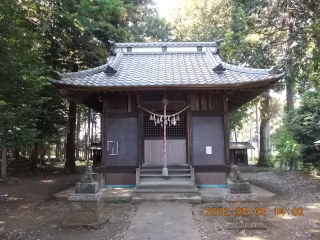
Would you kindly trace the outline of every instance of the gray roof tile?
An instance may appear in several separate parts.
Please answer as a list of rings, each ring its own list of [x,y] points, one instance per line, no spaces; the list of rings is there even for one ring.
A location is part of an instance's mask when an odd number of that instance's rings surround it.
[[[101,87],[136,87],[159,86],[209,86],[245,83],[275,79],[282,77],[282,75],[272,75],[272,69],[253,69],[234,66],[223,62],[219,55],[214,53],[207,47],[206,51],[190,53],[190,52],[172,53],[168,52],[164,53],[158,52],[127,54],[121,49],[116,56],[112,56],[107,63],[99,67],[88,70],[75,73],[68,73],[60,74],[61,80],[49,80],[54,84],[61,84],[78,86]],[[210,43],[116,43],[116,46],[123,47],[129,46],[134,47],[142,47],[161,46],[185,46],[215,46],[216,42]],[[226,70],[220,74],[211,70],[219,64],[220,62]],[[117,71],[115,74],[107,74],[103,71],[109,66]]]

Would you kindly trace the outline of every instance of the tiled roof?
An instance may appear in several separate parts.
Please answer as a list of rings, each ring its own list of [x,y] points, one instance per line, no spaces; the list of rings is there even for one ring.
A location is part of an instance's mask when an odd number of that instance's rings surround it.
[[[176,47],[181,45],[183,47],[208,46],[205,50],[198,52],[195,47],[195,51],[155,52],[124,52],[121,47],[158,47],[158,43],[117,43],[114,45],[120,48],[116,56],[111,56],[107,64],[102,66],[85,71],[74,73],[60,74],[60,80],[49,80],[54,84],[60,84],[68,86],[89,87],[104,87],[108,88],[119,87],[176,87],[180,86],[195,87],[208,86],[217,87],[225,85],[236,85],[261,81],[276,80],[283,76],[283,74],[278,75],[274,75],[272,69],[252,69],[239,67],[224,63],[218,54],[211,52],[210,46],[216,46],[214,41],[210,43],[160,43],[163,45]],[[216,72],[212,70],[221,63],[225,71],[221,72]]]
[[[230,142],[229,145],[229,149],[254,149],[254,147],[248,142]]]
[[[199,46],[208,47],[215,47],[219,44],[218,40],[217,42],[151,42],[133,43],[115,43],[115,47],[160,47],[164,46],[169,47],[195,47]]]

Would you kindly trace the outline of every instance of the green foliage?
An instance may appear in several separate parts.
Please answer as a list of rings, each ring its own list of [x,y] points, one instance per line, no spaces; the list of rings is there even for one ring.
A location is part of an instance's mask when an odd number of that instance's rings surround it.
[[[229,114],[229,129],[232,130],[238,131],[242,129],[245,122],[249,117],[248,112],[249,106],[250,108],[249,104],[247,104],[233,111]]]
[[[36,94],[40,90],[43,85],[43,76],[45,67],[41,56],[42,50],[45,45],[44,39],[38,31],[37,33],[38,28],[36,20],[34,20],[35,14],[36,4],[30,1],[21,1],[20,4],[16,1],[5,0],[0,2],[0,70],[1,74],[0,87],[0,145],[5,146],[9,148],[23,146],[35,140],[39,132],[36,126],[39,109],[32,107],[41,103],[43,99],[39,98]]]
[[[200,1],[194,0],[184,0],[180,9],[175,13],[174,26],[175,26],[174,30],[175,40],[178,41],[213,41],[219,39],[223,37],[226,30],[227,30],[230,19],[230,7],[228,1],[220,0],[204,0]]]
[[[301,146],[300,152],[302,161],[307,163],[311,163],[316,166],[320,166],[320,151],[316,150],[316,149],[313,143],[320,139],[320,93],[317,91],[308,90],[302,95],[301,104],[298,108],[293,111],[289,113],[288,118],[289,124],[289,128],[293,135],[293,137]]]
[[[141,13],[137,10],[141,4],[151,3],[151,0],[128,0],[124,1],[112,0],[54,0],[50,1],[10,0],[2,0],[0,4],[0,69],[1,73],[0,90],[0,145],[18,150],[27,146],[34,146],[34,142],[57,142],[61,142],[61,135],[66,135],[61,129],[65,128],[67,118],[66,111],[66,102],[61,97],[56,89],[48,83],[46,79],[54,77],[54,71],[65,72],[90,68],[104,64],[109,54],[108,51],[107,40],[114,40],[120,42],[130,41],[131,35],[127,30],[131,18],[135,15],[137,19],[141,18]]]
[[[277,162],[281,165],[285,163],[289,163],[291,161],[297,162],[300,160],[299,151],[300,147],[298,143],[294,140],[291,133],[288,128],[288,124],[282,124],[271,136],[271,142],[276,151],[276,154],[273,159],[275,163],[276,162]]]
[[[164,18],[160,17],[158,12],[151,3],[148,5],[138,7],[138,10],[140,10],[140,16],[135,15],[136,18],[131,26],[128,26],[128,29],[132,36],[132,40],[135,42],[147,42],[145,41],[152,42],[167,42],[172,40],[172,27],[170,23]]]

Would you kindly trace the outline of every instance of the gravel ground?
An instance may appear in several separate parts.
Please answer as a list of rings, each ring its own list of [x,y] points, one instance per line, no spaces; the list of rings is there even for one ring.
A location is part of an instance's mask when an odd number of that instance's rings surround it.
[[[320,176],[315,176],[305,172],[301,171],[280,171],[270,170],[263,168],[254,167],[250,167],[249,170],[243,173],[244,177],[251,183],[270,191],[276,194],[276,196],[273,203],[282,204],[289,204],[287,203],[295,204],[312,203],[316,203],[320,201]]]
[[[109,221],[100,228],[96,229],[81,228],[71,229],[60,227],[68,211],[68,203],[58,202],[52,199],[53,194],[74,185],[81,175],[45,174],[40,176],[9,178],[6,182],[0,181],[0,240],[7,240],[49,239],[56,240],[81,240],[94,239],[117,240],[122,239],[132,220],[138,208],[138,205],[126,204],[105,204],[105,209],[109,216]],[[320,178],[300,171],[276,171],[268,169],[253,167],[242,170],[244,176],[251,183],[277,194],[273,201],[260,205],[267,209],[268,214],[260,219],[266,224],[267,230],[224,230],[218,216],[206,216],[206,208],[221,207],[221,204],[207,204],[191,205],[193,214],[202,239],[223,240],[235,239],[242,240],[281,239],[320,239]],[[275,215],[274,207],[281,208],[302,207],[304,216]]]
[[[284,239],[320,239],[320,178],[301,171],[276,171],[269,169],[254,167],[250,167],[242,170],[243,175],[249,182],[272,192],[277,196],[270,202],[260,204],[262,208],[266,208],[267,216],[260,216],[261,221],[265,223],[267,230],[224,230],[221,224],[221,216],[206,216],[206,208],[217,208],[222,207],[222,204],[212,204],[192,205],[192,210],[200,235],[203,240],[214,240],[218,239],[224,240],[235,239],[239,240]],[[294,216],[286,209],[291,209],[295,207],[303,209],[303,215],[299,216]],[[284,208],[286,213],[284,215],[280,214],[276,215],[274,208]]]

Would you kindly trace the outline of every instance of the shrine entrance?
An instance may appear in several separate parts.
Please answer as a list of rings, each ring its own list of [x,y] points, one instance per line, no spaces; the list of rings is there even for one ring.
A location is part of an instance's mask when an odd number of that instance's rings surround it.
[[[176,116],[175,120],[176,124],[172,124],[172,119],[168,121],[166,128],[166,143],[167,165],[172,165],[187,164],[187,116],[186,112],[182,112],[182,113]],[[159,119],[154,120],[152,115],[145,113],[144,116],[144,164],[157,165],[163,165],[164,157],[164,130],[163,123],[164,125],[164,120],[160,118],[158,125],[155,121]],[[174,112],[167,111],[167,115],[174,114]],[[159,111],[159,115],[164,113]]]

